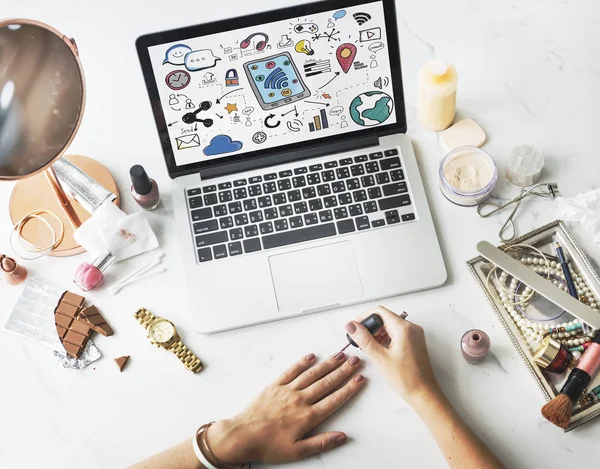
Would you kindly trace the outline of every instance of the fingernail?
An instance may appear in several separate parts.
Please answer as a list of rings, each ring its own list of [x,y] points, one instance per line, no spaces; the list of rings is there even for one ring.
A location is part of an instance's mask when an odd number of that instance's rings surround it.
[[[347,436],[345,435],[341,435],[337,437],[335,441],[338,446],[340,446],[346,443],[347,441]]]
[[[315,359],[316,358],[315,354],[312,353],[310,354],[305,357],[306,361],[311,361]]]
[[[345,354],[344,352],[340,352],[334,356],[334,359],[337,360],[341,360],[345,358]]]
[[[358,357],[354,356],[350,358],[349,363],[351,366],[355,366],[359,364],[360,360]]]
[[[363,375],[360,374],[356,376],[355,375],[354,380],[357,384],[358,383],[362,382],[364,379]]]
[[[356,326],[354,322],[351,322],[346,325],[346,329],[349,334],[352,334],[356,332]]]

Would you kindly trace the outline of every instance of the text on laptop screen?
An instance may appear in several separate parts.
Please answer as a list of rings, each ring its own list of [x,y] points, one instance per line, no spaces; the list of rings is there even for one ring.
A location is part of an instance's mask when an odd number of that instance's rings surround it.
[[[154,46],[148,49],[177,166],[267,149],[397,123],[383,3],[379,1],[337,10]]]

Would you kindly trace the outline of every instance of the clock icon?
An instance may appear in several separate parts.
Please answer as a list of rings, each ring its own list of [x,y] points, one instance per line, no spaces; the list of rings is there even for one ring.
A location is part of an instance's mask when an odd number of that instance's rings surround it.
[[[191,79],[190,75],[187,71],[181,70],[176,70],[171,72],[167,75],[165,80],[167,85],[173,90],[181,90],[185,88],[190,83]]]

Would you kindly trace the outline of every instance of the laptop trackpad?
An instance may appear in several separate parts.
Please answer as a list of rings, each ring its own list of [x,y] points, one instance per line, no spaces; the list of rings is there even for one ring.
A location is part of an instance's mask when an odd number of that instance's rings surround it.
[[[361,296],[363,291],[352,244],[349,240],[338,243],[270,257],[269,260],[279,311],[287,311],[304,310],[326,306],[333,306],[347,299]]]

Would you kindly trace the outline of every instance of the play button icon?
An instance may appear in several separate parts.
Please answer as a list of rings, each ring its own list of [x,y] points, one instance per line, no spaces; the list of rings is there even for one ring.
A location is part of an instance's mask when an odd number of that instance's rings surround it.
[[[382,34],[381,28],[379,27],[375,27],[377,28],[373,28],[362,31],[360,31],[360,42],[366,42],[370,41],[381,40]]]

